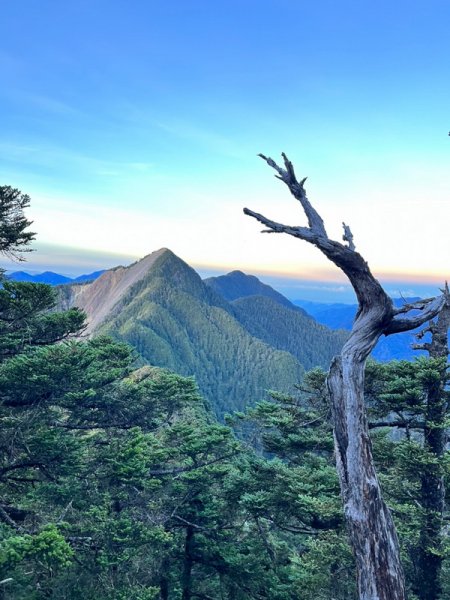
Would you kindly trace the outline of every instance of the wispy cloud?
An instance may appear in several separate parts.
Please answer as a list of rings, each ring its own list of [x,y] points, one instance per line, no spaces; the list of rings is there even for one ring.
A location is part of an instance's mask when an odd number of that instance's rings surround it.
[[[386,288],[386,293],[390,296],[395,298],[399,297],[403,297],[407,298],[420,296],[420,293],[416,290],[412,288],[401,288],[400,286],[397,288],[392,288],[390,289]]]
[[[242,146],[221,135],[198,126],[195,124],[172,119],[167,121],[159,121],[156,124],[160,129],[170,134],[179,138],[185,139],[213,152],[228,157],[249,160],[249,152],[243,149]]]
[[[51,113],[66,116],[83,116],[84,114],[80,109],[76,108],[65,102],[59,99],[43,95],[29,94],[23,94],[22,99],[38,108]]]
[[[39,167],[49,167],[59,170],[64,165],[75,169],[84,171],[92,175],[120,177],[128,177],[130,172],[148,175],[154,173],[154,164],[149,162],[133,162],[102,159],[88,154],[78,153],[63,147],[49,144],[44,144],[4,142],[0,142],[0,159],[24,165],[33,165]]]
[[[165,133],[172,138],[189,142],[195,148],[205,149],[214,154],[229,158],[249,160],[255,154],[238,141],[239,137],[235,135],[233,140],[231,136],[218,133],[217,129],[221,127],[220,121],[215,120],[213,129],[206,124],[206,120],[192,116],[184,118],[181,111],[176,113],[165,109],[158,110],[154,108],[127,101],[123,101],[115,105],[114,115],[122,125],[126,126],[127,130],[134,129],[150,131],[160,139]]]
[[[66,100],[58,97],[32,92],[25,88],[12,86],[4,86],[0,91],[0,97],[5,99],[17,107],[19,105],[27,110],[27,114],[31,111],[32,114],[36,113],[48,113],[53,117],[58,116],[72,118],[76,117],[85,118],[90,116]],[[0,54],[0,69],[12,68],[16,63],[16,59]]]

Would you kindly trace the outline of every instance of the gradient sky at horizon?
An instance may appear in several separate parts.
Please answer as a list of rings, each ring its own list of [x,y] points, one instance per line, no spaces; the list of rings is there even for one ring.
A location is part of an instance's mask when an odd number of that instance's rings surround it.
[[[2,35],[0,42],[0,183],[20,188],[33,198],[29,213],[39,237],[30,267],[63,263],[70,274],[86,270],[90,264],[109,266],[114,257],[138,258],[160,247],[168,247],[189,263],[220,272],[234,268],[286,278],[295,275],[305,281],[346,283],[314,247],[285,236],[261,236],[259,225],[241,213],[243,205],[290,224],[305,223],[299,207],[256,155],[259,151],[276,157],[284,150],[292,159],[299,175],[309,175],[307,191],[334,239],[341,239],[341,221],[350,223],[357,246],[377,275],[387,282],[437,286],[449,275],[450,81],[450,5],[447,0],[407,1],[299,0],[156,1],[82,0],[1,3]]]

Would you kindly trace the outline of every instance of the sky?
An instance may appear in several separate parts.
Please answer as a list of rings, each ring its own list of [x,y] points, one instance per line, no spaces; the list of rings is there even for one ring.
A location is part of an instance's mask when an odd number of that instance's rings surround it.
[[[288,236],[260,234],[261,226],[241,212],[245,205],[275,220],[294,225],[306,224],[300,207],[257,155],[260,151],[277,159],[284,150],[294,163],[299,176],[308,176],[307,194],[324,219],[329,235],[340,241],[342,220],[351,226],[357,248],[386,287],[407,295],[433,294],[449,275],[450,109],[450,3],[446,0],[314,0],[191,0],[187,1],[123,0],[0,0],[2,29],[0,51],[0,185],[12,185],[31,195],[30,216],[37,239],[26,265],[0,264],[8,269],[49,270],[75,275],[133,261],[161,247],[168,247],[204,275],[238,269],[259,275],[293,297],[348,301],[350,288],[343,275],[312,246]]]

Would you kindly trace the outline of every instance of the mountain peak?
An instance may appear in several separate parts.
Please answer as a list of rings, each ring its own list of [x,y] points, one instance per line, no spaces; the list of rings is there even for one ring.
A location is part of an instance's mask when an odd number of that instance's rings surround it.
[[[149,267],[153,266],[154,262],[159,258],[164,255],[171,256],[175,256],[173,252],[170,249],[163,247],[144,256],[133,263],[132,263],[126,267],[120,266],[114,268],[117,269],[134,269],[138,265],[148,265]]]
[[[295,310],[296,308],[288,299],[268,285],[263,283],[255,275],[248,275],[239,270],[235,270],[225,275],[206,279],[203,281],[222,297],[231,302],[240,298],[251,296],[265,296],[271,298],[280,304]]]
[[[73,306],[77,306],[86,312],[88,324],[85,333],[90,334],[105,318],[128,290],[135,284],[144,278],[160,258],[172,254],[168,249],[162,248],[127,266],[119,266],[108,270],[91,283],[84,285],[70,285],[70,298],[66,300]]]
[[[16,281],[38,283],[46,283],[52,285],[56,285],[68,283],[72,281],[70,277],[65,276],[51,271],[46,271],[42,273],[33,275],[23,271],[18,271],[16,272],[8,273],[7,276],[10,279]]]
[[[160,248],[128,266],[119,266],[108,270],[91,283],[83,285],[69,285],[70,291],[65,293],[66,297],[65,302],[69,305],[78,307],[86,312],[88,325],[85,331],[89,336],[110,314],[112,310],[126,295],[132,287],[151,276],[174,280],[174,284],[182,288],[194,289],[201,284],[201,280],[194,270],[167,248]]]
[[[150,253],[146,255],[141,259],[138,262],[147,260],[150,257],[159,257],[165,255],[169,256],[173,256],[177,257],[173,251],[166,247],[163,247]]]

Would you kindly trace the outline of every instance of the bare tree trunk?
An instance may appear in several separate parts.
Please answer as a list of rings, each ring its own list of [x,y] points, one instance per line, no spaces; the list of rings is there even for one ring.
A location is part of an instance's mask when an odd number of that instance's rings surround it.
[[[294,197],[299,201],[308,220],[308,227],[288,226],[275,222],[246,208],[243,212],[264,224],[266,233],[286,233],[317,246],[322,253],[348,276],[358,298],[359,308],[350,336],[340,355],[333,360],[327,380],[332,405],[336,460],[350,541],[356,559],[359,599],[364,600],[406,600],[403,570],[400,560],[398,539],[391,514],[384,502],[374,466],[364,403],[364,370],[366,359],[381,336],[414,329],[438,314],[444,303],[443,297],[425,300],[395,309],[391,300],[371,272],[363,257],[356,252],[350,228],[343,223],[345,244],[329,239],[322,219],[309,202],[304,189],[305,178],[299,182],[296,178],[292,164],[283,153],[284,168],[279,167],[271,158],[260,155],[277,173],[277,177],[285,183]]]
[[[448,379],[447,360],[449,352],[448,341],[448,330],[450,326],[450,297],[447,284],[444,291],[447,301],[436,322],[431,323],[426,331],[431,332],[431,342],[414,346],[427,350],[431,358],[438,360],[436,367],[440,376],[427,383],[427,401],[424,431],[424,448],[437,460],[429,461],[423,467],[424,471],[421,477],[421,487],[420,502],[424,513],[421,525],[417,555],[417,574],[414,590],[420,600],[439,600],[442,590],[441,584],[442,552],[442,532],[445,495],[442,461],[447,439],[446,427],[447,403],[445,388]]]
[[[328,385],[333,402],[335,453],[349,536],[356,560],[359,598],[363,600],[401,600],[405,598],[403,573],[399,557],[399,548],[397,536],[390,512],[384,503],[374,467],[370,438],[368,434],[363,398],[364,376],[364,362],[358,361],[354,364],[352,356],[344,358],[336,357],[331,366],[328,377]]]

